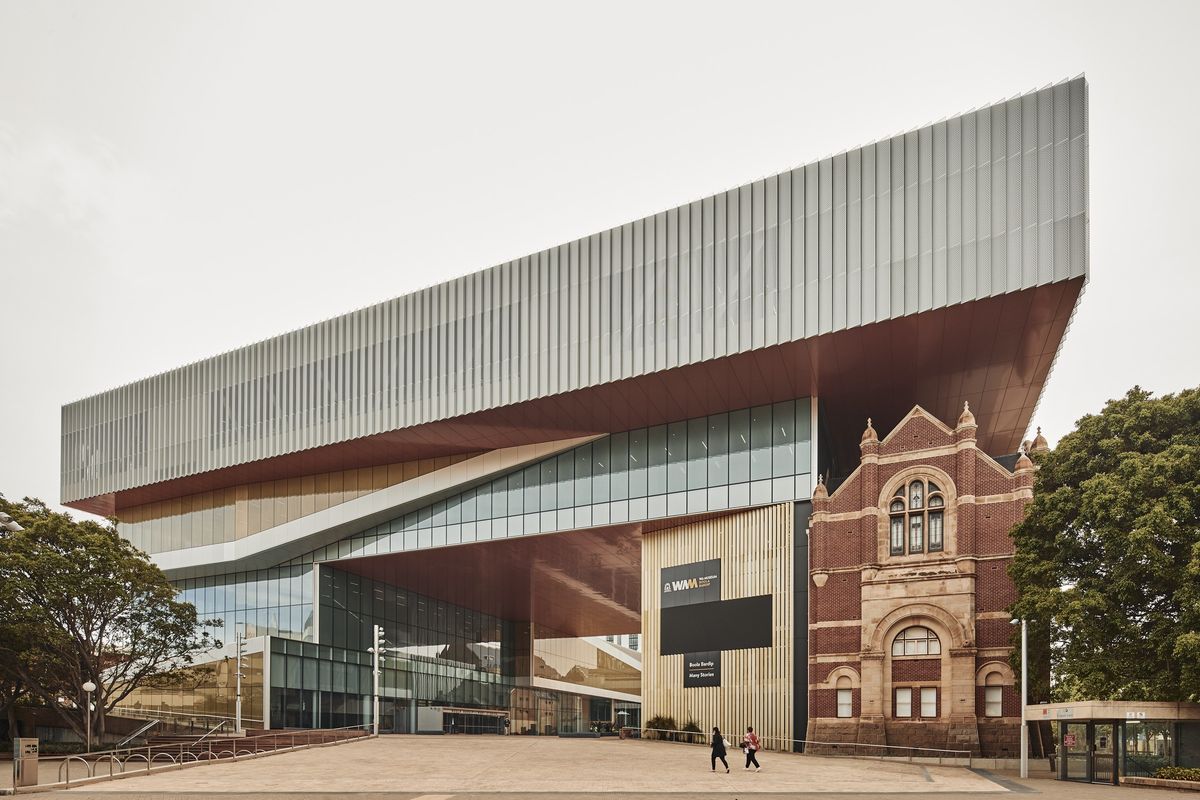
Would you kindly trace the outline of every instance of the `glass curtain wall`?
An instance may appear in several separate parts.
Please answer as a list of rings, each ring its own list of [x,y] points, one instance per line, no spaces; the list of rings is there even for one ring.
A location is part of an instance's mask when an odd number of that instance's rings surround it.
[[[140,549],[154,553],[234,541],[455,464],[480,454],[474,452],[391,464],[252,483],[122,509],[119,513],[118,531]]]
[[[543,629],[539,629],[539,637],[534,640],[534,676],[559,681],[635,695],[640,695],[642,670],[601,649],[586,638],[540,638],[548,633]]]
[[[244,625],[248,636],[271,635],[313,641],[313,562],[527,534],[640,520],[810,497],[811,400],[800,399],[606,436],[312,552],[275,568],[176,581],[183,599],[195,604],[202,619],[222,619],[217,638],[231,642],[238,625]]]
[[[244,631],[248,638],[267,634],[313,641],[313,564],[305,564],[175,581],[180,600],[193,603],[201,620],[219,620],[220,624],[209,629],[223,644],[233,642],[237,631]]]
[[[498,478],[335,543],[304,558],[321,561],[651,519],[809,498],[811,494],[811,399],[804,398],[609,435]]]
[[[463,713],[463,709],[502,709],[507,711],[511,727],[484,725],[463,732],[527,734],[573,733],[589,730],[592,699],[571,693],[517,687],[513,681],[500,676],[492,683],[480,683],[473,677],[429,669],[433,665],[401,656],[385,659],[380,682],[382,732],[412,733],[417,706],[442,706]],[[371,721],[372,690],[371,655],[365,652],[282,639],[271,638],[271,727],[315,728],[366,725]]]
[[[178,715],[195,715],[199,717],[236,717],[236,659],[229,658],[197,665],[190,670],[166,675],[152,683],[137,688],[118,705],[124,708],[163,712]],[[249,725],[260,725],[263,720],[263,653],[248,653],[243,657],[242,674],[243,721]]]
[[[459,681],[471,679],[487,683],[494,683],[501,670],[501,644],[506,623],[497,617],[471,610],[329,566],[322,566],[320,574],[320,641],[331,646],[364,651],[372,645],[374,624],[383,627],[388,647],[401,648],[396,657],[418,664],[426,664],[430,673]]]

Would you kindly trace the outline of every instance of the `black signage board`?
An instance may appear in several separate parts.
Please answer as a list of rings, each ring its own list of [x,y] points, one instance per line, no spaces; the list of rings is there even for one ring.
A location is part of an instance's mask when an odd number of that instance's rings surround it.
[[[669,608],[721,600],[720,580],[721,572],[720,558],[706,561],[664,568],[660,569],[661,608]]]
[[[772,646],[772,595],[761,595],[752,597],[664,608],[660,611],[660,653],[664,655],[695,653],[717,650],[737,650]]]
[[[721,651],[709,651],[698,653],[684,654],[684,680],[683,684],[685,688],[712,687],[717,687],[721,685]]]

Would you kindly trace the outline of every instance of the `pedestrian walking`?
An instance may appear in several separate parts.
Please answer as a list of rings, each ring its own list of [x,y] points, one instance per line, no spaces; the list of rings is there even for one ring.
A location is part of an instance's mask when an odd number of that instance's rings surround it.
[[[711,751],[711,759],[712,771],[715,772],[716,761],[719,759],[725,767],[726,773],[730,771],[729,765],[726,759],[728,742],[726,742],[718,727],[714,726],[712,730]]]
[[[755,772],[759,771],[761,767],[756,757],[756,753],[760,746],[759,738],[752,727],[748,727],[742,741],[743,750],[746,755],[746,760],[745,769],[749,769],[752,763],[755,767]]]

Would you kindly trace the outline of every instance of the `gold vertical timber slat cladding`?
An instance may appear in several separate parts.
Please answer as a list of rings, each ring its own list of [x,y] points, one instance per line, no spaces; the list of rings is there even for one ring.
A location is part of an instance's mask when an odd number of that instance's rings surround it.
[[[788,749],[794,735],[792,716],[793,668],[792,636],[793,542],[793,507],[787,502],[646,534],[642,539],[643,672],[643,724],[653,716],[672,716],[680,726],[692,720],[705,732],[718,725],[730,740],[736,742],[747,726],[753,726],[769,749]],[[721,600],[727,600],[768,594],[772,596],[772,647],[722,652],[721,687],[683,688],[683,655],[660,655],[661,627],[660,569],[711,559],[721,560]]]

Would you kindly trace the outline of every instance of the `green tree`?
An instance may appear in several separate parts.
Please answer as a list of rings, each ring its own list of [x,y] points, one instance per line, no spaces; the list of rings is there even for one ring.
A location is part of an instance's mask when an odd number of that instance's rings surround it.
[[[1122,398],[1110,401],[1099,414],[1084,416],[1054,450],[1039,455],[1033,502],[1013,532],[1017,552],[1010,571],[1020,595],[1011,613],[1029,619],[1032,699],[1200,700],[1200,388],[1158,398],[1136,386]]]
[[[87,696],[81,687],[88,680],[96,684],[92,725],[94,735],[103,735],[105,715],[140,686],[167,673],[188,669],[197,654],[220,645],[201,626],[194,605],[176,600],[176,591],[160,569],[128,541],[120,537],[112,524],[73,520],[69,515],[50,511],[39,501],[27,499],[19,505],[2,501],[25,530],[0,534],[0,614],[12,623],[0,631],[0,674],[21,683],[25,692],[58,711],[65,723],[83,737]]]

